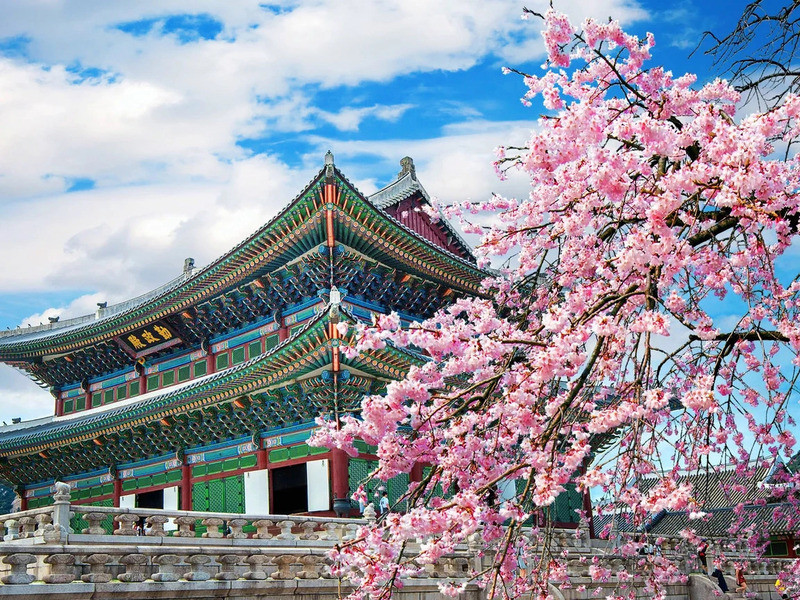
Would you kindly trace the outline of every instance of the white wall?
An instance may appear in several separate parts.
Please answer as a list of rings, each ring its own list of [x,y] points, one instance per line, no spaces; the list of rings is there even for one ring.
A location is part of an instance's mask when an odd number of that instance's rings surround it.
[[[135,494],[129,494],[127,495],[122,495],[120,498],[120,508],[135,508],[135,498],[136,498]]]
[[[329,460],[327,459],[308,461],[307,463],[308,511],[321,511],[330,510]]]
[[[244,505],[245,513],[252,515],[265,515],[270,514],[268,469],[251,471],[244,473]]]
[[[163,509],[168,510],[180,510],[179,501],[179,486],[174,486],[163,489]],[[178,529],[172,518],[166,523],[164,525],[164,529],[167,531]]]

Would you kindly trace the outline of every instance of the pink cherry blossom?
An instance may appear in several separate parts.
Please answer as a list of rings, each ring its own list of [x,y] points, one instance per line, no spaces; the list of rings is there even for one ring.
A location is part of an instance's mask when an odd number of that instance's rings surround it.
[[[605,508],[642,530],[659,511],[685,511],[692,520],[681,536],[690,544],[700,543],[694,527],[704,522],[703,492],[682,475],[722,467],[736,471],[728,491],[745,495],[757,469],[769,469],[782,480],[783,516],[800,525],[798,477],[781,469],[778,458],[794,456],[796,441],[788,408],[800,369],[800,281],[783,281],[777,266],[796,237],[800,210],[800,157],[779,157],[776,145],[799,136],[800,98],[791,96],[771,111],[736,117],[737,92],[721,79],[699,86],[694,75],[675,75],[659,67],[645,67],[655,47],[654,37],[629,35],[615,22],[587,21],[578,29],[566,17],[550,9],[543,18],[548,61],[542,74],[523,74],[524,103],[541,97],[547,112],[523,149],[499,148],[495,167],[500,175],[517,168],[531,180],[528,197],[517,199],[498,197],[441,208],[442,215],[461,219],[465,230],[480,233],[479,264],[508,260],[508,265],[486,280],[481,298],[460,298],[428,320],[403,328],[398,314],[377,315],[373,324],[339,328],[348,361],[392,346],[424,353],[427,363],[410,367],[403,380],[388,383],[385,394],[365,396],[356,415],[321,423],[313,443],[337,446],[354,455],[356,439],[375,445],[379,462],[373,476],[383,479],[423,472],[402,497],[408,509],[360,530],[356,540],[333,553],[334,573],[347,573],[360,598],[377,597],[467,543],[492,565],[469,576],[497,597],[546,596],[548,581],[569,586],[568,557],[554,555],[525,570],[553,532],[542,520],[571,484],[605,495]],[[650,596],[662,599],[670,582],[685,581],[685,574],[665,556],[638,557],[642,543],[610,527],[597,534],[617,537],[616,555],[636,559],[636,572],[613,573],[620,586],[640,575]],[[755,549],[764,546],[764,533],[747,526],[742,504],[730,532]],[[441,582],[444,593],[457,594],[465,582],[457,578]],[[608,566],[594,561],[589,571],[597,580],[609,577]],[[800,583],[800,567],[785,573],[791,586]],[[490,214],[492,228],[470,220]],[[575,533],[586,532],[586,514]],[[619,587],[620,597],[635,589]]]

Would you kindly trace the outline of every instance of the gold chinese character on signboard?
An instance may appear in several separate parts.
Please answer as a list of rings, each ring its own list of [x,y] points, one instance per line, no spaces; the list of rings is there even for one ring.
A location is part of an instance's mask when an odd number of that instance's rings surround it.
[[[157,343],[160,339],[152,333],[144,329],[141,333],[142,338],[149,344]]]
[[[145,344],[135,335],[128,335],[127,339],[131,346],[135,349],[141,349],[145,347]]]
[[[172,338],[172,334],[171,334],[170,330],[163,326],[159,325],[154,325],[153,328],[164,340],[168,340]]]

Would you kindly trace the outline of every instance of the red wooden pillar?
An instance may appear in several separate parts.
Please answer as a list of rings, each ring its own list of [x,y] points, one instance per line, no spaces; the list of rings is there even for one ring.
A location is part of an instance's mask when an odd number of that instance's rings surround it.
[[[118,474],[115,474],[113,484],[113,507],[120,507],[120,500],[122,493],[122,482],[119,478]]]
[[[268,463],[267,448],[261,448],[256,451],[256,456],[257,460],[256,467],[259,470],[263,470],[268,468]]]
[[[331,452],[331,469],[332,487],[334,499],[348,499],[350,496],[349,483],[349,459],[347,454],[341,449],[333,449]]]
[[[88,410],[92,408],[91,403],[92,392],[88,389],[86,390],[85,395],[85,410]]]
[[[28,499],[26,495],[26,490],[21,487],[17,489],[17,493],[20,498],[20,511],[28,510]]]
[[[411,482],[421,482],[423,478],[423,468],[421,464],[417,462],[415,462],[412,467],[409,478]]]
[[[208,349],[206,358],[207,366],[207,374],[211,374],[215,372],[216,365],[215,358],[214,354],[211,349],[210,343]]]
[[[192,510],[192,495],[191,472],[191,466],[185,462],[181,467],[181,485],[180,489],[181,501],[181,510],[188,511]]]
[[[139,385],[140,395],[144,394],[148,391],[147,388],[147,380],[146,369],[142,363],[141,368],[141,372],[139,378]]]
[[[63,400],[60,393],[57,393],[55,401],[55,415],[58,416],[63,416]]]
[[[279,328],[277,329],[278,334],[278,338],[279,344],[289,338],[289,329],[284,324],[283,319],[281,319]]]

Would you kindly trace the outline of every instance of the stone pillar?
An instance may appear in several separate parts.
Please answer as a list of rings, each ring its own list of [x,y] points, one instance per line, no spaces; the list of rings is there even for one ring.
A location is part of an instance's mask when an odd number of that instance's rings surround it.
[[[55,488],[53,510],[53,524],[54,528],[52,537],[47,541],[59,541],[66,542],[68,534],[70,530],[70,505],[71,489],[68,483],[61,482],[55,482]]]

